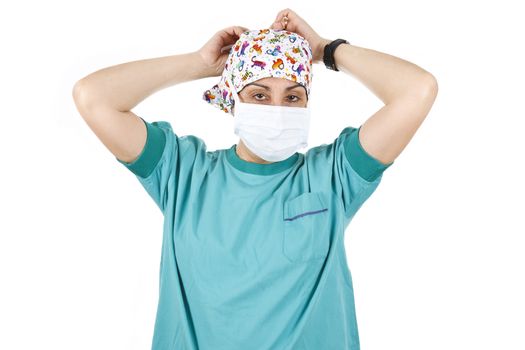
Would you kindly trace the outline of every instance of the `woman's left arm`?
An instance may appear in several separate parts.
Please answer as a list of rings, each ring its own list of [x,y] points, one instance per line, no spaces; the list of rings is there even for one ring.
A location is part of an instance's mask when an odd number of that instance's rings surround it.
[[[397,57],[370,49],[348,44],[339,44],[334,53],[334,59],[337,69],[356,78],[386,104],[365,121],[361,127],[359,137],[362,147],[371,155],[385,164],[392,163],[407,145],[429,112],[437,95],[438,89],[437,81],[433,75],[416,65]],[[323,38],[321,47],[333,40],[324,39]]]
[[[369,49],[349,44],[340,44],[334,52],[334,59],[337,69],[355,77],[367,87],[386,104],[364,122],[360,129],[359,140],[364,150],[381,162],[388,164],[394,161],[409,142],[429,112],[437,95],[438,87],[437,82],[433,75],[414,64],[394,56]],[[278,12],[271,29],[285,29],[299,34],[308,40],[312,48],[313,62],[323,64],[324,46],[332,41],[322,37],[301,17],[288,7]]]

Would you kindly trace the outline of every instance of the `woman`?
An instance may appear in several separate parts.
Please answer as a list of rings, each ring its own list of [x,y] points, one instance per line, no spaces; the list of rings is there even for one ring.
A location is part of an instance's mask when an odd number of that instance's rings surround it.
[[[294,10],[286,9],[280,12],[270,28],[258,30],[235,26],[220,31],[196,52],[121,64],[98,71],[82,79],[75,87],[75,102],[85,121],[121,164],[133,172],[163,212],[164,224],[158,309],[152,345],[152,349],[360,349],[351,275],[347,267],[343,233],[356,212],[377,188],[383,173],[406,146],[429,111],[437,93],[437,84],[432,75],[413,64],[390,55],[344,43],[325,55],[325,47],[334,41],[320,37]],[[133,107],[155,91],[178,83],[220,75],[222,79],[202,95],[205,101],[234,116],[235,132],[240,138],[239,143],[227,149],[207,151],[204,140],[192,135],[178,136],[167,121],[147,122],[130,111]],[[304,154],[296,152],[307,145],[310,116],[308,104],[313,63],[335,64],[337,70],[356,76],[386,104],[358,128],[345,127],[332,143],[311,148]]]

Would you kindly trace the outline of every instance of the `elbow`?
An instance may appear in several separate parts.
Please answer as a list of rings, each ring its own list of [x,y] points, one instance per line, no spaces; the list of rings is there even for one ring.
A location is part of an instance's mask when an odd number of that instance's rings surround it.
[[[423,77],[419,77],[417,81],[401,95],[407,97],[421,101],[425,101],[432,100],[432,101],[436,98],[438,90],[438,85],[437,80],[432,74],[428,73],[424,73]]]
[[[79,110],[87,110],[92,106],[94,102],[92,90],[92,87],[87,86],[85,81],[81,79],[81,80],[77,81],[73,87],[72,92],[72,96],[74,101],[76,105]]]
[[[80,102],[83,98],[85,95],[85,82],[82,80],[78,80],[74,85],[72,91],[72,96],[76,103]]]
[[[433,99],[437,96],[438,90],[438,86],[437,79],[432,74],[427,72],[423,78],[422,79],[421,86],[420,90],[425,98],[429,98],[429,97]]]
[[[72,91],[72,96],[74,101],[76,102],[80,100],[81,94],[82,80],[78,80],[74,85]]]
[[[424,72],[407,85],[407,87],[393,98],[391,100],[400,99],[408,99],[414,101],[424,101],[433,100],[437,97],[438,87],[437,79],[431,74],[427,72]]]
[[[428,73],[427,81],[430,91],[436,94],[437,94],[438,90],[438,84],[437,80],[433,74]]]

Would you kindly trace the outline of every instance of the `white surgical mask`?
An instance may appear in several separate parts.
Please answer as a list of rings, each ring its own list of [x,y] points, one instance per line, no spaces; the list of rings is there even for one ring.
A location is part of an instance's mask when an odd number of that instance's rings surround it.
[[[246,103],[241,102],[233,84],[231,81],[229,82],[235,102],[234,109],[234,133],[239,136],[248,149],[259,157],[267,161],[273,162],[285,160],[301,149],[308,146],[308,140],[310,121],[310,111],[309,102],[306,107],[294,107],[269,105]]]

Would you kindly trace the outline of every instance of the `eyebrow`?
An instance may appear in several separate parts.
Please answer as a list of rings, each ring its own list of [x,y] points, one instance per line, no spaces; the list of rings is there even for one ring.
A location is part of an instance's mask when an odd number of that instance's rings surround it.
[[[250,86],[253,85],[265,88],[266,90],[270,90],[270,86],[269,88],[268,86],[253,82],[246,85],[246,86]],[[298,83],[296,85],[290,86],[286,88],[284,89],[286,90],[290,90],[298,87],[302,87],[304,86]]]

